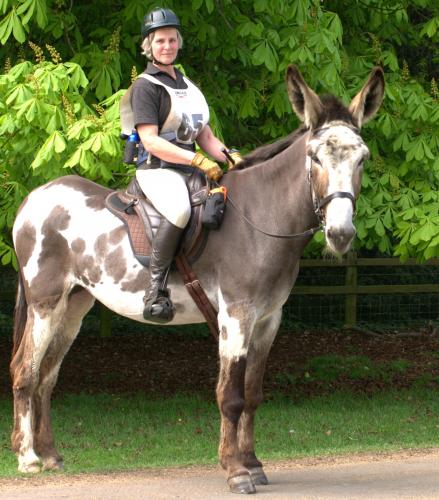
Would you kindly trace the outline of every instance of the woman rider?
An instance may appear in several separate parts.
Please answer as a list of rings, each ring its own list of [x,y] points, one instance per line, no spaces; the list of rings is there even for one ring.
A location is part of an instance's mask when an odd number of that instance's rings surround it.
[[[152,252],[150,262],[150,281],[144,297],[145,306],[143,315],[146,320],[165,323],[173,319],[174,309],[165,284],[168,269],[173,259],[185,227],[189,220],[191,212],[186,180],[195,167],[201,169],[211,180],[218,181],[223,173],[219,165],[202,154],[195,152],[195,142],[214,159],[221,162],[228,161],[222,152],[225,146],[213,133],[208,124],[209,112],[206,101],[200,90],[173,65],[182,44],[179,18],[169,9],[156,8],[145,16],[141,28],[143,54],[151,61],[133,85],[131,93],[131,107],[133,111],[134,124],[140,138],[136,177],[143,191],[163,217],[152,243]],[[235,166],[241,159],[238,153],[234,153]]]

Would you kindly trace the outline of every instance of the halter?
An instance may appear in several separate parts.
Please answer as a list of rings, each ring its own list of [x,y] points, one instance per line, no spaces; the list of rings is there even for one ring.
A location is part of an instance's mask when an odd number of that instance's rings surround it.
[[[311,198],[313,202],[314,210],[318,220],[319,225],[300,233],[286,234],[278,234],[267,232],[258,227],[246,217],[242,211],[237,207],[229,195],[228,196],[228,201],[237,212],[242,219],[251,227],[257,231],[267,236],[282,239],[292,239],[311,236],[320,230],[325,230],[325,215],[322,209],[332,200],[338,198],[348,198],[352,203],[354,212],[355,214],[356,200],[352,193],[345,191],[337,191],[326,196],[322,199],[318,197],[315,191],[312,174],[312,162],[307,167],[307,180],[309,184]],[[330,127],[324,127],[317,130],[315,133],[316,134]],[[357,131],[356,127],[350,127]],[[307,157],[310,161],[313,162],[311,158]]]

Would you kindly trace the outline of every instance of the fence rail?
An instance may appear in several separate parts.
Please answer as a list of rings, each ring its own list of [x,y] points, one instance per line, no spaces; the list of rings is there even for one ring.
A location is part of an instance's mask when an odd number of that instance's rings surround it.
[[[404,294],[433,293],[439,293],[439,283],[415,284],[404,284],[362,285],[358,284],[358,267],[396,267],[419,266],[439,266],[439,259],[432,259],[423,263],[419,263],[414,259],[409,259],[403,262],[396,258],[358,258],[353,252],[344,259],[339,261],[335,260],[305,259],[300,261],[300,267],[304,269],[309,268],[345,268],[345,285],[317,285],[313,286],[303,285],[297,285],[292,288],[291,295],[346,295],[345,302],[345,312],[344,325],[351,328],[357,324],[357,301],[358,295]]]

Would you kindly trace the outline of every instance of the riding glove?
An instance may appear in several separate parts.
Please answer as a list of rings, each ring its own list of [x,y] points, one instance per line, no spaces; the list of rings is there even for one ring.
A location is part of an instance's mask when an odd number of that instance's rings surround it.
[[[222,170],[217,163],[209,159],[200,153],[196,153],[193,159],[192,158],[191,166],[201,169],[207,176],[211,180],[217,181],[221,178],[223,174]]]
[[[230,156],[233,160],[233,163],[231,160],[227,159],[228,170],[231,170],[237,167],[244,161],[239,151],[235,150],[228,151]]]

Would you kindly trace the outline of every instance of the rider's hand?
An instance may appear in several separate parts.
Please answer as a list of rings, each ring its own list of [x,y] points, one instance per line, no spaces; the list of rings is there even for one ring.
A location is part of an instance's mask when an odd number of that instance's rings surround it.
[[[208,177],[208,178],[212,180],[217,181],[221,178],[223,174],[222,170],[217,163],[209,159],[200,153],[196,153],[193,159],[192,158],[191,166],[201,169]]]
[[[244,161],[239,151],[236,150],[228,152],[230,156],[233,160],[233,162],[228,159],[227,160],[228,170],[232,170],[232,169],[236,168]]]

